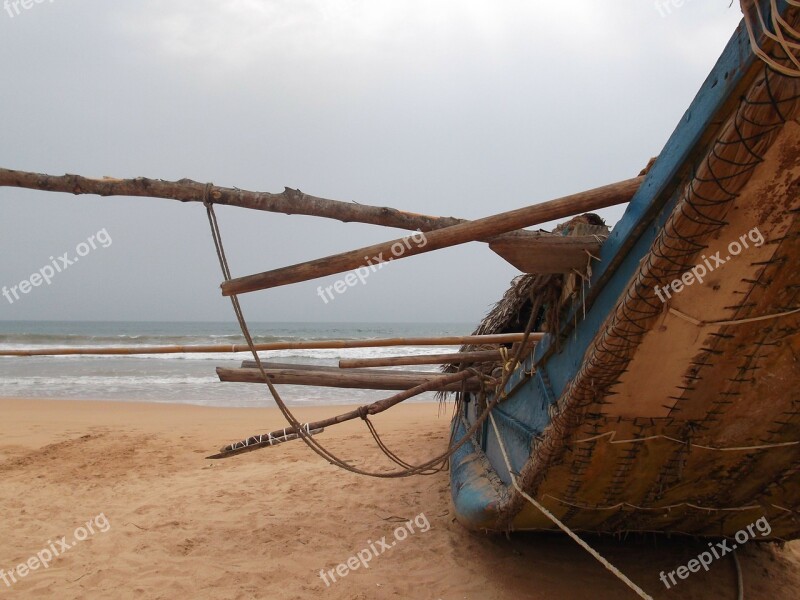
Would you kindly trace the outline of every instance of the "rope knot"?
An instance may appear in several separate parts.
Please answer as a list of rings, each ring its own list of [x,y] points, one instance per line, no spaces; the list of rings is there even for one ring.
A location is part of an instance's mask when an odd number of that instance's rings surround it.
[[[205,185],[203,192],[202,201],[204,205],[208,208],[210,208],[212,204],[211,195],[211,191],[215,185],[210,182]]]
[[[369,415],[369,410],[368,406],[365,405],[361,405],[357,410],[358,415],[361,419],[366,421]]]

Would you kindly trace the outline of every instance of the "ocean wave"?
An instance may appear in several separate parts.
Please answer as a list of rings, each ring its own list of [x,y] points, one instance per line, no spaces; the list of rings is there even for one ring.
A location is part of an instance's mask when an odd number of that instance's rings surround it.
[[[89,335],[67,334],[62,335],[48,334],[28,334],[13,333],[9,334],[0,334],[0,345],[4,346],[33,347],[48,347],[53,346],[76,347],[158,346],[244,344],[244,339],[240,334],[166,335]],[[285,341],[292,342],[300,341],[305,338],[294,336],[254,335],[253,339],[256,344]]]

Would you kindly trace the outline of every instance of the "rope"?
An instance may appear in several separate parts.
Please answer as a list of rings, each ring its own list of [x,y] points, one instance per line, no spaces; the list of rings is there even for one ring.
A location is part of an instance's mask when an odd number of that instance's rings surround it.
[[[683,445],[701,449],[725,452],[743,452],[799,445],[800,441],[791,441],[772,444],[767,444],[750,446],[728,447],[718,447],[702,445],[660,434],[639,438],[620,440],[615,440],[616,431],[611,431],[587,438],[576,440],[575,444],[591,442],[604,437],[610,437],[609,443],[615,444],[636,443],[659,439],[665,439]]]
[[[518,492],[536,508],[540,511],[557,526],[597,560],[608,570],[624,583],[641,598],[648,600],[653,600],[651,596],[646,593],[593,548],[584,541],[542,505],[529,495],[520,487],[514,474],[501,436],[493,416],[490,412],[489,417],[500,447],[501,452],[514,487]]]
[[[771,23],[774,34],[769,30],[762,14],[759,0],[741,0],[740,2],[752,49],[755,54],[771,68],[787,76],[794,77],[800,77],[800,61],[794,52],[800,49],[800,44],[791,41],[786,38],[785,33],[795,39],[800,38],[800,31],[795,29],[783,19],[778,9],[776,0],[770,0]],[[754,14],[758,19],[761,31],[766,37],[779,45],[795,68],[783,65],[767,54],[759,45],[755,37]],[[785,0],[788,5],[794,7],[800,7],[800,0]]]
[[[707,512],[741,512],[758,509],[764,509],[761,504],[732,507],[707,507],[701,506],[688,502],[683,502],[669,505],[644,507],[625,502],[620,502],[616,504],[607,506],[595,506],[570,502],[561,498],[548,494],[543,495],[564,505],[583,510],[602,511],[608,511],[617,510],[621,508],[629,508],[633,510],[646,511],[660,511],[665,510],[669,511],[673,509],[686,507]],[[777,506],[773,505],[776,508],[782,508]]]
[[[706,321],[702,321],[688,315],[674,308],[670,307],[669,312],[678,317],[699,327],[712,326],[735,325],[768,320],[785,317],[793,314],[800,313],[800,308],[784,312],[761,316],[734,320]]]
[[[450,457],[469,441],[487,419],[491,411],[502,399],[501,395],[495,396],[462,439],[454,443],[452,433],[447,451],[420,465],[409,465],[385,446],[371,423],[366,417],[366,413],[360,414],[382,452],[393,462],[401,466],[402,470],[390,472],[373,472],[354,467],[338,457],[307,433],[280,396],[266,372],[254,344],[237,295],[233,294],[230,299],[241,330],[256,364],[266,385],[276,404],[287,421],[295,430],[298,436],[310,449],[333,465],[355,474],[378,478],[397,478],[423,474],[432,474],[445,468]],[[230,281],[231,275],[214,206],[210,199],[210,194],[213,184],[209,183],[204,188],[202,201],[206,209],[216,252],[225,281]],[[535,310],[528,322],[514,360],[517,364],[528,343],[535,319]],[[503,374],[500,385],[503,390],[512,373],[508,372]]]
[[[744,596],[743,577],[741,565],[738,556],[738,554],[734,551],[732,554],[733,561],[735,566],[737,581],[737,600],[743,600]]]

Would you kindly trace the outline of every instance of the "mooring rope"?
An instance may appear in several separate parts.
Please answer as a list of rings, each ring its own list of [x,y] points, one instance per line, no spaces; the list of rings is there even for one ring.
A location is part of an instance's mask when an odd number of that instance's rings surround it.
[[[736,551],[732,552],[732,556],[736,572],[737,582],[737,600],[744,600],[744,592],[743,575],[741,565]]]
[[[546,508],[523,490],[518,483],[510,462],[501,436],[493,416],[490,412],[489,417],[491,423],[514,488],[529,502],[549,519],[613,574],[644,600],[652,600],[654,599],[643,590],[587,543],[583,540]]]
[[[669,312],[675,316],[695,325],[699,327],[716,326],[736,325],[762,321],[775,319],[800,313],[800,308],[798,308],[783,312],[747,318],[732,320],[702,321],[688,315],[670,306]]]
[[[758,450],[762,450],[800,445],[800,441],[789,441],[776,443],[745,446],[723,447],[710,446],[698,444],[685,440],[681,440],[673,437],[660,434],[652,435],[646,437],[618,440],[614,439],[618,431],[614,430],[583,439],[575,440],[572,444],[588,443],[605,437],[609,437],[609,443],[614,444],[640,443],[653,440],[665,440],[677,443],[682,445],[700,449],[723,452],[746,452]]]
[[[393,462],[403,467],[401,471],[385,472],[368,471],[351,465],[341,459],[304,431],[303,427],[285,403],[267,374],[256,349],[237,295],[233,293],[230,297],[240,328],[262,377],[279,409],[290,425],[296,430],[298,437],[306,443],[315,453],[335,466],[355,474],[378,478],[397,478],[423,474],[431,474],[442,470],[448,459],[470,440],[487,419],[491,411],[502,399],[502,395],[497,395],[461,439],[453,444],[452,432],[447,451],[420,465],[411,465],[398,457],[395,453],[388,449],[379,437],[372,423],[368,421],[367,426],[381,451]],[[231,281],[231,274],[222,239],[221,233],[210,194],[213,184],[209,182],[205,187],[202,201],[206,209],[213,240],[223,276],[225,281]],[[528,343],[535,320],[535,310],[530,317],[514,360],[517,364]],[[504,389],[512,373],[504,371],[500,386]],[[367,423],[367,415],[365,411],[361,418]]]
[[[800,44],[787,39],[786,34],[795,40],[800,39],[800,32],[792,27],[781,15],[778,9],[776,0],[770,0],[771,25],[775,33],[770,31],[761,12],[759,0],[740,0],[741,7],[753,52],[771,68],[785,75],[793,77],[800,77],[800,60],[794,53],[800,49]],[[754,14],[758,19],[761,31],[767,38],[780,45],[795,68],[783,65],[770,56],[759,46],[755,33]],[[800,0],[784,0],[790,6],[800,8]]]

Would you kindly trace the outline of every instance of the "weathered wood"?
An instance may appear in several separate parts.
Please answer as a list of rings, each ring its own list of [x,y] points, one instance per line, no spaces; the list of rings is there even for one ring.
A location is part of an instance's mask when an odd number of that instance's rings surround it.
[[[542,244],[540,238],[507,240],[498,238],[489,243],[491,249],[519,270],[525,273],[538,273],[543,274],[568,273],[575,269],[581,271],[585,270],[589,255],[598,256],[602,243],[600,238],[592,236],[555,236],[547,240],[547,244]]]
[[[387,371],[366,373],[345,371],[335,372],[312,370],[303,371],[298,369],[265,369],[267,375],[273,384],[361,389],[392,390],[406,390],[424,384],[431,384],[431,391],[458,391],[462,389],[462,384],[444,384],[445,377],[437,373],[417,374],[409,374],[399,371],[391,372]],[[265,384],[260,370],[256,368],[238,369],[231,369],[219,367],[217,371],[220,381],[227,382],[256,383]],[[467,391],[480,391],[480,382],[477,378],[467,379],[466,385]]]
[[[439,373],[428,371],[393,371],[379,370],[368,368],[357,368],[344,370],[337,366],[316,365],[293,363],[281,363],[261,360],[261,363],[264,368],[270,370],[314,371],[324,373],[359,373],[363,374],[384,373],[400,373],[423,377],[433,375],[440,375]],[[258,369],[257,363],[253,360],[246,360],[241,363],[241,369]]]
[[[311,349],[338,349],[401,346],[440,346],[471,344],[505,344],[522,341],[523,333],[502,334],[467,336],[393,338],[350,340],[310,340],[299,342],[275,342],[255,344],[255,350],[260,351]],[[128,355],[190,353],[234,353],[251,351],[247,345],[240,345],[144,346],[93,348],[43,348],[0,350],[0,356],[46,356],[69,355]],[[545,334],[533,333],[530,339],[540,339]]]
[[[289,430],[294,431],[293,427],[274,431],[269,433],[256,436],[252,436],[235,444],[225,447],[226,452],[211,456],[205,457],[208,459],[217,459],[244,453],[263,448],[275,446],[290,441],[299,439],[299,434],[295,433],[289,433]],[[303,428],[306,436],[313,436],[324,432],[324,428],[310,429]]]
[[[340,359],[338,368],[352,370],[373,367],[384,367],[443,364],[456,363],[496,362],[503,360],[500,350],[489,350],[487,351],[461,352],[448,354],[420,355],[358,359]]]
[[[403,211],[392,208],[326,199],[309,195],[296,189],[286,188],[280,193],[258,192],[211,185],[208,189],[209,199],[215,204],[226,205],[290,215],[294,214],[321,217],[347,222],[357,222],[426,232],[468,222],[461,218],[433,216]],[[169,181],[139,177],[131,179],[105,178],[99,179],[70,174],[59,176],[5,169],[0,169],[0,187],[13,187],[81,195],[148,197],[170,199],[185,202],[202,202],[208,185],[188,179]],[[520,230],[503,235],[506,240],[521,239],[548,239],[555,236],[545,233]]]
[[[427,233],[423,245],[410,237],[402,238],[315,260],[224,282],[221,286],[223,295],[227,296],[296,283],[360,268],[368,268],[376,263],[399,259],[499,235],[513,230],[602,208],[629,202],[645,177],[638,177],[536,205],[525,207]]]
[[[460,387],[462,381],[470,377],[470,373],[465,370],[460,372],[442,377],[438,382],[426,382],[407,390],[352,411],[311,423],[301,424],[304,431],[313,431],[362,417],[362,414],[373,415],[383,412],[407,399],[429,391],[435,391],[435,385],[456,385]],[[243,441],[223,447],[218,454],[206,458],[213,459],[221,459],[258,449],[269,445],[268,441],[259,441],[249,442],[255,438],[267,438],[277,435],[297,434],[297,429],[292,426],[259,436],[252,436]]]

